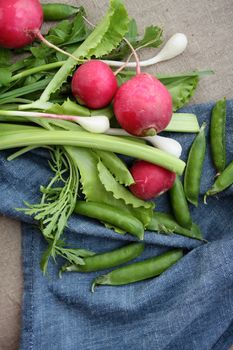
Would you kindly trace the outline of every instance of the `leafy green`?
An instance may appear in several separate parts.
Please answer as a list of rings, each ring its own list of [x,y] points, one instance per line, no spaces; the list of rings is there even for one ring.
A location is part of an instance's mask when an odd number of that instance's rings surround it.
[[[43,90],[48,84],[51,80],[51,78],[49,77],[34,83],[30,85],[28,85],[14,89],[13,89],[8,92],[4,93],[0,95],[0,104],[13,103],[15,99],[16,98],[30,94],[34,93],[32,92],[37,92]]]
[[[116,181],[116,180],[110,172],[99,159],[97,166],[98,171],[100,180],[104,186],[107,191],[112,193],[115,199],[121,199],[128,205],[132,205],[134,209],[135,208],[143,207],[145,208],[149,208],[154,205],[150,202],[146,202],[136,197],[128,190],[122,185]]]
[[[70,33],[69,38],[65,43],[65,45],[75,44],[78,43],[82,42],[86,38],[88,33],[89,33],[86,27],[85,22],[81,13],[78,13],[76,17],[75,17],[73,21],[72,26]]]
[[[79,169],[80,177],[80,181],[82,185],[82,191],[87,201],[100,202],[113,205],[117,207],[125,207],[124,203],[115,199],[112,194],[106,191],[104,187],[99,178],[97,169],[98,159],[97,155],[93,151],[86,149],[75,147],[66,147],[67,150],[76,164],[77,168]]]
[[[84,47],[82,48],[80,56],[87,58],[90,58],[91,56],[100,57],[112,51],[119,43],[128,29],[128,25],[129,21],[127,12],[121,1],[122,0],[110,0],[110,7],[106,16],[102,21],[89,36],[84,43]]]
[[[0,67],[6,67],[10,66],[11,62],[12,53],[10,49],[2,48],[0,46]]]
[[[148,205],[149,208],[145,208],[142,206],[139,208],[134,208],[130,205],[126,205],[126,203],[121,199],[116,199],[111,192],[107,192],[99,177],[99,173],[97,168],[99,160],[97,155],[92,151],[86,149],[74,147],[65,147],[75,161],[80,173],[80,181],[82,185],[82,191],[87,201],[99,202],[111,205],[117,208],[123,209],[127,212],[138,218],[143,224],[145,226],[151,221],[153,205]],[[118,229],[115,230],[118,232]]]
[[[48,33],[45,37],[48,41],[55,45],[64,49],[69,52],[69,46],[74,45],[71,50],[77,49],[77,46],[86,39],[88,33],[85,22],[81,13],[81,12],[76,15],[72,21],[66,20],[59,22],[56,26],[51,28]],[[43,43],[37,43],[32,47],[28,47],[24,50],[30,50],[33,56],[37,58],[42,58],[46,57],[46,61],[57,58],[58,60],[62,60],[66,58],[66,56],[60,53],[57,53],[54,49],[50,48]]]
[[[144,47],[156,48],[160,46],[161,45],[163,41],[162,38],[162,34],[163,32],[161,28],[160,27],[151,25],[145,29],[144,37],[140,40],[137,41],[136,46],[135,48]]]
[[[67,222],[74,209],[76,201],[79,184],[79,177],[77,168],[73,166],[73,162],[64,150],[65,149],[57,147],[51,152],[52,162],[50,162],[50,166],[54,173],[54,176],[46,187],[42,186],[41,187],[42,198],[39,204],[32,204],[26,203],[27,208],[19,209],[28,215],[34,216],[35,220],[40,221],[41,230],[44,237],[49,242],[49,246],[42,258],[41,266],[44,273],[46,272],[47,267],[50,256],[55,258],[57,254],[68,257],[68,251],[57,247],[62,244],[60,238],[67,224]],[[71,255],[75,253],[72,251]],[[68,172],[68,178],[66,177]]]
[[[145,29],[144,35],[141,39],[138,37],[138,33],[136,21],[133,18],[129,23],[129,28],[127,33],[125,36],[135,49],[144,48],[146,47],[151,48],[155,48],[159,47],[162,43],[163,42],[162,37],[163,30],[160,27],[151,25]],[[119,46],[108,55],[104,58],[114,60],[121,60],[125,58],[127,56],[131,54],[131,50],[127,43],[124,41],[122,41]]]
[[[90,116],[91,114],[90,110],[87,108],[76,103],[72,101],[68,98],[62,105],[56,104],[54,104],[46,111],[58,114],[63,114],[81,116]]]
[[[132,176],[124,162],[114,153],[105,151],[96,150],[95,152],[100,158],[102,162],[105,166],[107,168],[120,184],[125,184],[123,185],[128,186],[134,183],[134,180]]]
[[[57,245],[59,244],[56,245],[56,250],[58,254],[70,262],[74,262],[72,263],[77,264],[83,265],[85,264],[83,259],[82,258],[91,256],[95,255],[95,253],[91,251],[85,249],[73,248],[67,248],[62,246],[65,244],[64,241],[61,241],[61,244]]]
[[[64,43],[70,35],[71,31],[72,31],[73,23],[68,20],[65,20],[61,21],[54,27],[50,29],[48,34],[46,37],[46,39],[56,44]],[[80,17],[80,14],[78,14],[77,17]]]
[[[99,116],[97,115],[103,116],[103,115],[109,118],[110,119],[114,116],[113,111],[111,106],[108,106],[102,109],[94,110],[89,109],[86,107],[79,104],[78,103],[67,98],[60,106],[58,103],[52,105],[47,111],[50,112],[58,114],[63,114],[79,116]]]
[[[12,74],[10,70],[7,68],[0,68],[0,88],[1,86],[1,85],[6,86],[10,83]]]
[[[188,102],[193,95],[197,87],[199,81],[199,77],[197,76],[182,76],[178,77],[177,75],[177,77],[160,78],[160,80],[168,89],[172,96],[173,104],[173,111],[175,111],[183,106],[188,103]]]
[[[132,44],[136,42],[137,41],[138,33],[137,23],[136,23],[135,19],[131,19],[129,22],[128,29],[128,31],[125,36],[130,42]]]
[[[122,200],[118,200],[113,197],[112,193],[108,192],[100,181],[97,168],[98,162],[98,158],[96,154],[92,151],[85,149],[74,147],[66,147],[67,150],[72,157],[75,162],[80,174],[80,181],[82,185],[82,193],[84,194],[86,201],[98,202],[106,204],[111,205],[117,208],[124,209],[126,213],[130,213],[134,215],[130,207],[127,206]],[[112,225],[107,224],[103,222],[104,225],[109,228],[110,227],[114,229],[118,233],[123,234],[122,230]]]

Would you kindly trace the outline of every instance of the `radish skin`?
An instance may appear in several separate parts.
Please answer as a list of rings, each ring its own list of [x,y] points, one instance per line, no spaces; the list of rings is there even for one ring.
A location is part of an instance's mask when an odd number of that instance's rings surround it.
[[[164,130],[171,120],[172,114],[172,98],[166,87],[156,78],[146,73],[141,73],[129,80],[120,87],[117,92],[114,99],[114,111],[117,119],[122,128],[126,130],[129,133],[136,136],[153,136],[154,134]]]
[[[106,107],[112,100],[116,92],[117,88],[117,80],[109,66],[101,61],[96,60],[92,60],[83,64],[78,68],[73,76],[72,81],[71,87],[73,96],[77,99],[80,104],[84,104],[90,108],[94,109],[98,109]]]
[[[131,167],[130,171],[134,179],[135,183],[129,186],[130,191],[137,197],[144,200],[150,200],[161,195],[172,187],[176,177],[175,173],[161,167],[157,165],[141,160],[139,160]]]
[[[40,2],[37,0],[0,0],[0,46],[11,49],[21,48],[33,42],[36,36],[35,32],[41,28],[43,21],[43,11]]]

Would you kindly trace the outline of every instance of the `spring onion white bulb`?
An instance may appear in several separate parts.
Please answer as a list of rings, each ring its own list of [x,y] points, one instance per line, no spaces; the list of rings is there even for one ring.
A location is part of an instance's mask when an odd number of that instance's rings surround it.
[[[187,46],[188,41],[186,35],[182,33],[176,33],[170,38],[158,54],[150,59],[140,61],[140,67],[144,67],[156,64],[156,63],[168,60],[173,58],[183,53]],[[127,63],[119,61],[104,60],[104,62],[111,66],[116,67],[120,67],[124,65],[127,67],[131,67],[132,68],[136,67],[136,62],[129,62]]]
[[[178,158],[181,156],[182,151],[182,147],[179,142],[171,138],[155,135],[154,136],[140,137],[140,139],[143,139],[147,141],[155,147],[165,151],[166,152]],[[130,136],[135,137],[124,131],[126,130],[115,128],[109,128],[106,133],[106,134],[110,135],[119,136]]]
[[[86,130],[93,133],[105,133],[109,128],[109,119],[105,116],[95,116],[91,117],[77,117],[77,118],[76,122]]]
[[[101,116],[85,117],[81,116],[61,115],[49,113],[32,112],[20,111],[14,111],[0,110],[0,115],[3,116],[14,116],[18,117],[35,118],[59,119],[71,121],[77,123],[87,131],[94,133],[102,133],[106,132],[109,128],[110,124],[109,123],[109,119],[105,116]]]

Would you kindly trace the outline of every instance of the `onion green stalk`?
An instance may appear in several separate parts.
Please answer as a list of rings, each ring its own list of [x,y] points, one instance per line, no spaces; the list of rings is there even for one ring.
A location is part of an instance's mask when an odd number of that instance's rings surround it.
[[[113,136],[91,133],[83,131],[51,131],[38,129],[27,131],[16,131],[12,132],[9,127],[9,133],[5,128],[5,132],[0,130],[0,136],[1,140],[0,145],[0,150],[18,147],[32,146],[36,145],[40,146],[49,145],[61,145],[66,146],[66,145],[83,147],[109,151],[144,160],[163,167],[180,175],[183,173],[185,166],[185,162],[163,151],[150,146],[133,142],[133,141]]]
[[[167,126],[165,130],[165,131],[174,132],[181,132],[194,133],[198,133],[200,130],[199,124],[196,115],[187,113],[173,113],[172,118],[170,122]]]
[[[74,122],[78,124],[84,128],[86,130],[90,132],[97,133],[102,133],[106,132],[109,128],[109,119],[105,116],[100,116],[87,117],[68,115],[64,115],[49,113],[34,112],[18,111],[14,111],[0,110],[0,116],[20,117],[24,117],[29,118],[33,120],[33,118],[44,118],[62,120],[66,120]]]
[[[19,73],[12,76],[11,78],[11,82],[23,78],[27,77],[42,71],[47,71],[57,69],[55,68],[60,68],[64,63],[64,61],[57,61],[59,62],[55,62],[47,64],[46,64],[36,67],[25,70]]]

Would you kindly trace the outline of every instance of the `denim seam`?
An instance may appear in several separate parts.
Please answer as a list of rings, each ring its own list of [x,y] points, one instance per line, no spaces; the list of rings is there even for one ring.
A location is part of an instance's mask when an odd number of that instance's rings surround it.
[[[33,328],[33,305],[34,299],[33,301],[34,281],[34,260],[34,241],[35,239],[33,233],[32,235],[32,246],[30,260],[31,275],[32,275],[30,286],[30,302],[31,300],[30,307],[30,321],[31,325],[30,330],[30,340],[29,338],[30,346],[30,350],[33,350],[33,337],[34,333]]]

